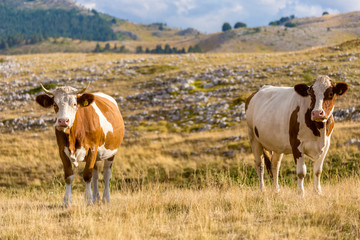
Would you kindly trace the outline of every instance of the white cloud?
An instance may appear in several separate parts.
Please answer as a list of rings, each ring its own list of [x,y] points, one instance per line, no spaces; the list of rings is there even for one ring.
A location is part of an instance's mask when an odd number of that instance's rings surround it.
[[[190,10],[191,10],[197,7],[197,6],[194,0],[178,0],[174,2],[174,3],[176,7],[176,11],[179,15],[188,14]]]
[[[96,9],[96,3],[85,3],[83,6],[88,9]]]

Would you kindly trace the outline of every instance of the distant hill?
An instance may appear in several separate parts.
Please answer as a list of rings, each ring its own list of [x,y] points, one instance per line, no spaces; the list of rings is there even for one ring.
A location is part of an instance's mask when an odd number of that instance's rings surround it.
[[[106,21],[102,18],[94,11],[89,14],[83,14],[74,8],[70,10],[60,9],[50,9],[46,10],[42,9],[15,9],[6,5],[0,5],[0,32],[3,37],[21,35],[28,39],[29,38],[36,34],[39,37],[53,37],[60,36],[78,39],[103,41],[116,39],[116,35],[111,28],[111,24]]]
[[[64,38],[93,41],[141,41],[139,45],[144,43],[159,43],[159,41],[183,41],[201,34],[197,30],[191,29],[182,31],[176,28],[169,27],[165,23],[139,24],[124,20],[105,14],[99,13],[94,10],[88,10],[71,0],[0,0],[0,52],[5,53],[25,53],[33,52],[34,48],[28,45],[41,44],[49,38],[53,39],[53,44],[58,45],[56,38]],[[49,51],[74,51],[75,47],[71,47],[71,43],[64,46],[50,46]],[[129,50],[131,51],[137,47],[133,46]],[[85,52],[94,50],[86,48]],[[48,49],[41,49],[41,52],[46,51]],[[84,48],[80,48],[80,51],[84,51]],[[96,43],[86,45],[87,47]],[[147,44],[143,44],[145,49]]]
[[[291,19],[291,22],[294,23],[294,27],[278,26],[264,26],[253,28],[241,28],[219,33],[202,36],[198,43],[203,50],[209,52],[257,52],[286,51],[291,51],[304,49],[319,46],[324,46],[336,44],[349,40],[360,38],[360,12],[349,12],[338,14],[326,15],[319,17],[297,18]]]

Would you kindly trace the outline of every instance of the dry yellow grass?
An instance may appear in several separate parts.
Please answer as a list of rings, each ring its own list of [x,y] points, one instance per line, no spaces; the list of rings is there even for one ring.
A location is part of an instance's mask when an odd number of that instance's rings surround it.
[[[173,188],[166,185],[154,184],[138,191],[117,191],[112,193],[112,202],[108,205],[97,204],[90,206],[84,206],[82,193],[75,193],[73,200],[73,205],[66,209],[62,208],[59,201],[63,194],[58,191],[19,191],[15,193],[2,194],[2,198],[0,202],[0,239],[154,239],[358,239],[360,235],[360,179],[346,179],[335,185],[324,185],[324,196],[318,196],[313,194],[310,186],[306,187],[308,193],[304,199],[297,196],[294,190],[284,186],[280,194],[275,194],[270,191],[262,194],[255,189],[244,186],[227,184],[222,187],[212,186],[198,190],[182,189]]]

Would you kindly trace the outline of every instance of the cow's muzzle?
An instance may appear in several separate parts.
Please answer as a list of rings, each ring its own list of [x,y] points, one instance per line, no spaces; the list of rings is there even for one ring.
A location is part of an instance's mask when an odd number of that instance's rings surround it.
[[[313,111],[312,111],[311,115],[312,121],[322,122],[326,121],[326,119],[325,112],[322,110],[315,110]]]

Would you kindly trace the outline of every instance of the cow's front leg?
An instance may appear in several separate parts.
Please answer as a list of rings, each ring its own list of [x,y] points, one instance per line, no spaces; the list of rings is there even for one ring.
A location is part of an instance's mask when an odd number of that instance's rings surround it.
[[[315,192],[320,195],[322,194],[321,186],[320,183],[321,175],[323,167],[324,160],[325,158],[330,145],[330,143],[328,143],[323,154],[322,154],[320,158],[315,161],[314,162],[314,192]]]
[[[104,161],[103,175],[104,177],[104,187],[103,200],[102,198],[103,203],[109,203],[110,201],[110,197],[109,186],[111,175],[111,169],[114,157],[112,157]]]
[[[89,149],[86,158],[86,163],[85,168],[83,174],[83,178],[85,182],[85,202],[89,205],[93,203],[93,200],[91,188],[91,183],[93,171],[96,159],[97,153],[97,148],[95,149]]]
[[[306,175],[306,167],[303,156],[302,156],[297,159],[297,164],[296,169],[298,181],[297,190],[298,194],[304,197],[305,193],[304,188],[303,182],[304,184],[304,179]]]
[[[71,195],[71,190],[73,179],[74,176],[72,175],[68,177],[65,180],[66,184],[66,188],[64,197],[64,201],[63,203],[64,207],[66,207],[70,206],[72,200]]]
[[[71,163],[69,159],[65,154],[63,150],[62,152],[60,149],[60,156],[62,160],[64,169],[64,173],[65,177],[66,188],[64,197],[64,201],[63,203],[64,207],[68,207],[71,203],[71,190],[73,179],[73,172]]]

